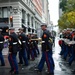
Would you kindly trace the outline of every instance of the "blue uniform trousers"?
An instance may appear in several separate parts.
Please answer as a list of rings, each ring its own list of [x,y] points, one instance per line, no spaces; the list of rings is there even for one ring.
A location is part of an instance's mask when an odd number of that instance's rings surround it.
[[[36,48],[33,48],[34,56],[37,57],[37,53]]]
[[[23,64],[23,62],[21,50],[19,52],[19,63],[22,64]]]
[[[38,47],[37,45],[36,47],[35,47],[38,54],[40,54]]]
[[[75,44],[73,47],[72,45],[72,53],[70,58],[69,59],[69,63],[71,66],[72,63],[75,59],[75,46],[74,48]]]
[[[27,53],[27,57],[29,61],[30,59],[30,49],[28,48]]]
[[[2,51],[0,51],[0,55],[1,65],[5,65],[4,59],[2,53]]]
[[[23,64],[23,60],[24,62],[24,63],[27,67],[28,63],[27,54],[25,49],[20,51],[19,52],[19,59],[21,64]]]
[[[32,60],[34,60],[35,59],[34,50],[32,49],[31,48],[30,53]]]
[[[73,50],[72,45],[70,46],[66,45],[66,48],[64,54],[64,59],[66,59],[68,55],[72,54],[72,48]]]
[[[61,50],[60,55],[63,55],[65,51],[65,46],[64,41],[61,47]]]
[[[8,56],[8,60],[10,64],[11,68],[11,70],[15,71],[13,72],[18,72],[18,62],[17,64],[16,54],[9,54]]]
[[[67,45],[65,45],[65,51],[63,55],[64,57],[64,59],[66,59],[69,53],[69,48],[71,48]]]
[[[39,71],[43,71],[42,70],[44,66],[45,60],[48,68],[48,70],[50,73],[54,73],[54,62],[51,54],[50,51],[46,52],[47,51],[43,51],[42,54],[42,56],[40,62],[38,66]]]

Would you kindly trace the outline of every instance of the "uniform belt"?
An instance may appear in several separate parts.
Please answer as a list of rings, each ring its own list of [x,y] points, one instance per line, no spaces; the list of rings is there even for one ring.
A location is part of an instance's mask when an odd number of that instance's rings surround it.
[[[25,43],[27,41],[22,41],[22,43]]]
[[[45,41],[40,42],[43,43],[45,43]]]
[[[1,43],[3,43],[3,41],[0,42]]]
[[[44,41],[40,42],[43,43],[47,43]],[[50,42],[49,40],[48,42]]]
[[[18,42],[14,42],[13,45],[16,45],[17,43]]]
[[[49,50],[46,50],[47,53]]]
[[[29,45],[29,42],[28,43]]]

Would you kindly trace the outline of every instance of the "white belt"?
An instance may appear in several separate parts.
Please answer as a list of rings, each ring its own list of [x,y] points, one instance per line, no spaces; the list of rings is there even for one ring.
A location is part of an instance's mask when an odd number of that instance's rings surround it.
[[[33,43],[32,41],[31,43]]]
[[[42,43],[45,43],[45,41],[42,41]]]
[[[17,43],[18,42],[14,42],[13,45],[16,45]]]
[[[2,42],[4,41],[0,42],[0,43],[4,43]]]
[[[29,45],[29,42],[28,43]]]
[[[27,41],[22,41],[24,43]]]

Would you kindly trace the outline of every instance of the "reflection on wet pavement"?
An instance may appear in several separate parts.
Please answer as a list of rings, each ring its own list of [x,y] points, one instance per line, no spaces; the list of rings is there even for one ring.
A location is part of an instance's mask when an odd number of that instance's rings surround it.
[[[58,46],[58,42],[59,38],[57,37],[56,36],[55,47],[54,49],[53,47],[54,52],[53,56],[55,63],[55,75],[59,74],[57,75],[61,74],[68,75],[72,75],[71,70],[73,69],[71,65],[70,67],[67,63],[68,62],[63,59],[62,58],[59,54],[61,49],[59,45]]]
[[[61,71],[61,67],[59,65],[59,60],[60,58],[59,53],[61,49],[58,44],[58,38],[56,38],[55,44],[55,48],[53,50],[55,51],[53,55],[54,60],[55,64],[55,70]]]

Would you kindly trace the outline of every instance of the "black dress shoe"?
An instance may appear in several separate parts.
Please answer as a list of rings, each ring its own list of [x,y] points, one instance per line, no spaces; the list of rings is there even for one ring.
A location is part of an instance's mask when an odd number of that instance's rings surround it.
[[[15,71],[11,74],[16,74],[16,75],[20,73],[17,71]]]
[[[49,75],[54,75],[54,73],[53,73],[48,72],[48,73],[45,74]]]
[[[10,73],[12,73],[14,70],[11,69],[9,72]]]
[[[65,63],[68,64],[70,67],[71,65],[71,63],[67,62]]]
[[[30,61],[34,61],[36,59],[30,59]]]
[[[18,62],[20,63],[17,64],[24,64],[22,63]]]
[[[5,64],[1,64],[1,66],[5,66]]]
[[[18,63],[19,66],[22,66],[22,63]]]
[[[25,64],[21,65],[24,66],[28,66],[28,63],[27,65]]]
[[[49,75],[54,75],[54,73],[52,73],[47,70],[46,69],[46,74]]]
[[[63,59],[66,60],[65,56]]]
[[[37,71],[39,73],[43,72],[41,71],[37,68],[33,70]]]
[[[69,63],[69,66],[71,66],[71,63]]]
[[[75,70],[70,71],[73,73],[71,74],[75,74]]]

